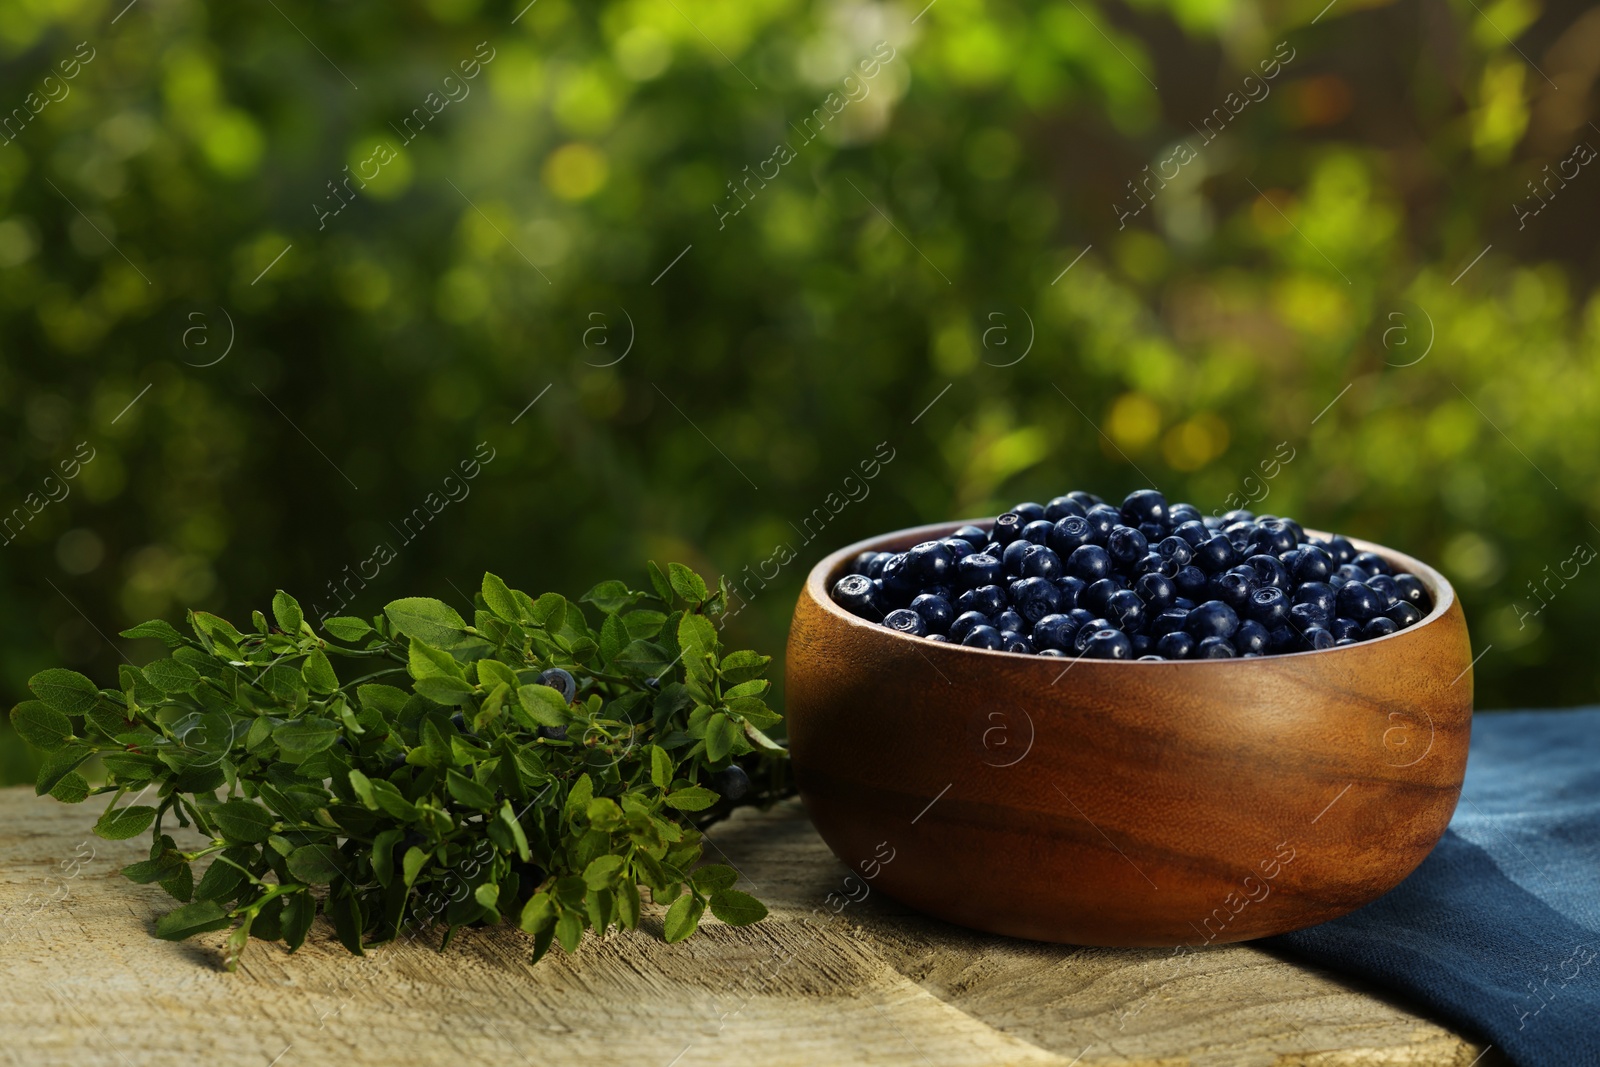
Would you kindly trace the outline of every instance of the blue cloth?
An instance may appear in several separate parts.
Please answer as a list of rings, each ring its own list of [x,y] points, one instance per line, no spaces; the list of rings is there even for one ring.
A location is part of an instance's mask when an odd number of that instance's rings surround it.
[[[1600,707],[1570,711],[1483,713],[1476,715],[1463,794],[1448,831],[1434,852],[1399,886],[1370,905],[1337,920],[1259,943],[1392,990],[1466,1032],[1478,1035],[1522,1067],[1600,1065]]]

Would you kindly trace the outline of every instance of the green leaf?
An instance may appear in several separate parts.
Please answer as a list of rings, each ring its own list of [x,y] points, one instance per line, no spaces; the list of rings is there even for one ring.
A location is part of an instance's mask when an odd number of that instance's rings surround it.
[[[368,683],[358,687],[356,693],[358,702],[362,708],[375,711],[387,720],[392,721],[398,718],[409,698],[409,694],[404,690],[392,686],[374,683]]]
[[[303,622],[303,613],[297,600],[282,590],[277,590],[272,601],[272,611],[278,627],[286,634],[292,637],[299,635]]]
[[[312,884],[329,884],[341,875],[343,868],[343,858],[333,845],[325,843],[312,843],[295,848],[287,858],[288,871],[296,880]]]
[[[201,900],[183,906],[161,917],[156,924],[156,937],[172,941],[182,940],[197,934],[221,929],[231,925],[231,920],[220,904],[211,900]]]
[[[174,851],[164,851],[156,858],[137,862],[123,867],[121,871],[123,876],[137,884],[148,884],[165,880],[173,876],[185,861]]]
[[[357,642],[373,633],[372,627],[364,620],[356,617],[332,617],[323,621],[322,626],[327,632],[340,641],[349,642]]]
[[[447,772],[447,786],[452,796],[461,803],[471,808],[487,811],[495,807],[495,798],[493,792],[453,768]]]
[[[654,561],[647,561],[647,576],[658,599],[670,606],[674,600],[672,587],[667,577]]]
[[[329,694],[336,692],[339,687],[338,678],[326,654],[318,648],[308,654],[302,666],[302,675],[309,689],[314,693]]]
[[[158,619],[147,621],[120,632],[120,636],[131,639],[152,638],[162,641],[170,650],[185,645],[186,640],[182,634],[167,622]]]
[[[201,676],[191,667],[172,659],[168,658],[151,662],[142,669],[145,678],[158,689],[167,694],[177,694],[189,692],[199,684]]]
[[[291,953],[302,946],[308,934],[316,912],[316,901],[308,892],[299,892],[289,896],[282,914],[281,935]]]
[[[48,753],[43,760],[35,782],[36,796],[51,793],[60,782],[93,754],[94,750],[87,745],[73,743]]]
[[[437,677],[447,677],[464,678],[466,673],[460,663],[446,651],[428,645],[416,639],[411,639],[408,652],[408,671],[413,679]]]
[[[523,617],[521,607],[514,593],[502,579],[490,572],[485,572],[481,587],[481,593],[484,603],[493,614],[509,622],[517,623],[522,621]]]
[[[11,712],[11,721],[18,735],[25,741],[45,751],[55,751],[66,745],[73,736],[73,726],[67,715],[41,700],[30,700],[17,705]]]
[[[46,704],[52,708],[67,715],[82,715],[95,705],[98,695],[98,689],[90,679],[74,671],[54,668],[39,672],[29,679],[29,688]]]
[[[431,854],[415,846],[408,848],[402,862],[404,883],[408,888],[413,885],[421,870]]]
[[[536,724],[554,727],[565,725],[572,720],[568,705],[561,693],[549,686],[531,684],[518,687],[517,693],[520,706]]]
[[[607,614],[602,624],[599,644],[599,648],[602,659],[609,661],[614,660],[629,644],[631,639],[627,628],[616,614]]]
[[[651,745],[651,779],[653,784],[659,788],[665,790],[670,786],[673,776],[675,766],[670,756],[659,746]]]
[[[725,713],[718,712],[713,714],[707,723],[705,738],[707,758],[713,762],[719,762],[725,757],[740,736],[739,726],[732,721]]]
[[[385,614],[398,631],[415,640],[437,648],[452,648],[467,637],[467,625],[457,612],[441,601],[430,598],[414,597],[393,601],[384,608]]]
[[[710,620],[701,615],[685,614],[680,620],[677,633],[679,646],[682,651],[682,660],[688,678],[709,681],[714,673],[712,656],[716,653],[717,641],[714,628]]]
[[[272,736],[287,760],[297,763],[332,746],[339,735],[339,727],[330,720],[307,718],[290,721],[274,728]]]
[[[713,915],[724,923],[733,926],[749,925],[766,917],[768,913],[767,908],[759,901],[747,894],[730,888],[721,888],[711,893],[709,903]]]
[[[622,927],[632,930],[638,928],[641,906],[641,901],[637,886],[625,882],[618,887],[616,896],[617,920]]]
[[[685,894],[677,899],[668,910],[664,923],[664,939],[669,944],[683,941],[695,932],[705,907],[700,900],[692,894]]]
[[[596,584],[580,598],[581,602],[594,603],[604,614],[614,614],[634,601],[637,595],[630,590],[625,583],[617,580],[606,580]]]
[[[86,799],[89,794],[89,786],[83,776],[73,771],[69,771],[58,780],[48,792],[53,798],[66,803],[79,803]]]
[[[585,884],[591,890],[601,890],[611,887],[619,881],[625,862],[622,856],[611,854],[598,857],[588,864],[582,875]]]
[[[667,804],[675,809],[687,811],[698,811],[710,807],[720,799],[715,792],[697,785],[693,785],[668,793],[665,798]]]
[[[749,650],[736,650],[723,658],[719,670],[720,675],[725,683],[743,683],[761,677],[772,658]]]
[[[255,844],[265,842],[271,834],[275,820],[273,815],[260,805],[244,799],[232,799],[209,811],[209,818],[222,836],[229,841]]]
[[[392,783],[382,780],[372,780],[370,784],[378,807],[393,818],[408,822],[416,821],[420,816],[419,810]]]
[[[416,692],[439,704],[451,707],[462,705],[475,691],[475,687],[464,678],[441,676],[422,677],[415,681],[414,688]]]
[[[691,569],[679,563],[669,563],[668,568],[669,581],[672,589],[679,597],[693,605],[697,605],[709,599],[709,592],[703,579]]]
[[[691,880],[695,887],[703,893],[711,893],[732,887],[738,881],[738,872],[731,867],[724,865],[707,865],[698,868],[692,873]]]
[[[156,815],[156,809],[150,806],[138,805],[119,809],[113,808],[105,812],[97,821],[93,829],[96,835],[108,840],[124,840],[138,835],[150,827]]]
[[[556,909],[554,900],[548,892],[538,892],[531,897],[524,907],[520,917],[520,928],[528,933],[535,934],[554,926],[556,916]]]
[[[570,789],[563,808],[563,821],[569,824],[578,812],[585,812],[589,803],[593,798],[593,781],[586,772],[574,782]]]
[[[506,826],[511,834],[520,859],[525,863],[529,861],[531,857],[530,847],[523,828],[515,813],[509,800],[503,803],[497,817],[502,824]]]
[[[353,791],[364,806],[373,811],[379,810],[371,780],[363,773],[356,769],[351,769],[348,773],[348,780]]]
[[[197,899],[225,902],[234,898],[245,881],[245,874],[237,867],[219,859],[213,861],[200,880],[194,891]]]

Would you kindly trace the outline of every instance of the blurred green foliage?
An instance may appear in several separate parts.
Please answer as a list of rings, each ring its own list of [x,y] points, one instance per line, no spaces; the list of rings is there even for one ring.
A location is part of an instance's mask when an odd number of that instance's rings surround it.
[[[157,653],[113,636],[128,623],[194,606],[236,616],[286,587],[308,602],[371,616],[393,596],[433,594],[465,607],[472,576],[492,568],[522,587],[577,592],[654,556],[723,574],[795,554],[737,621],[733,641],[778,652],[803,572],[828,549],[891,527],[985,513],[1075,487],[1117,496],[1148,481],[1207,510],[1266,491],[1258,508],[1388,544],[1438,563],[1462,590],[1478,649],[1479,706],[1573,703],[1593,699],[1597,574],[1540,586],[1596,530],[1600,429],[1597,167],[1550,179],[1591,127],[1600,21],[1578,4],[1137,0],[1131,5],[958,0],[906,4],[648,0],[204,5],[193,0],[15,0],[0,23],[0,443],[1,682],[10,704],[35,670],[64,663],[109,682],[119,661]],[[810,542],[801,526],[885,441],[892,460]],[[2,734],[0,777],[22,778],[31,756]],[[1262,481],[1282,441],[1296,458]]]

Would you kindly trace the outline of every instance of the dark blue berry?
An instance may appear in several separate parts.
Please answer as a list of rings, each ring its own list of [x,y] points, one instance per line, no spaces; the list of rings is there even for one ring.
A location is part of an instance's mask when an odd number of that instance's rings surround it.
[[[1412,604],[1425,614],[1431,609],[1431,599],[1424,584],[1415,575],[1407,574],[1402,574],[1395,577],[1396,588],[1400,598]]]
[[[1146,607],[1142,599],[1132,590],[1121,590],[1111,595],[1105,615],[1121,630],[1126,633],[1136,633],[1143,624],[1146,616]]]
[[[1227,638],[1233,634],[1239,625],[1238,615],[1232,607],[1218,600],[1212,600],[1201,604],[1188,613],[1187,624],[1188,632],[1202,640],[1209,637]]]
[[[1140,576],[1134,583],[1133,590],[1145,603],[1150,613],[1157,614],[1167,610],[1176,596],[1176,588],[1172,580],[1162,574],[1152,572]]]
[[[1371,619],[1362,625],[1359,635],[1362,640],[1369,640],[1389,635],[1397,631],[1399,627],[1395,620],[1381,615]]]
[[[1361,624],[1352,619],[1341,617],[1336,617],[1328,628],[1337,641],[1344,641],[1355,637],[1359,631]]]
[[[1235,509],[1223,514],[1220,519],[1220,524],[1224,528],[1243,523],[1253,523],[1256,517],[1253,512],[1243,509]]]
[[[1151,618],[1148,624],[1148,629],[1151,634],[1158,637],[1168,633],[1186,630],[1188,617],[1188,612],[1184,610],[1173,610],[1169,609],[1158,614]]]
[[[1275,555],[1261,553],[1247,557],[1244,565],[1253,572],[1257,585],[1268,585],[1281,589],[1288,588],[1291,584],[1287,570]]]
[[[1076,651],[1082,653],[1088,641],[1101,631],[1114,630],[1114,626],[1109,620],[1102,618],[1094,618],[1082,624],[1073,638],[1073,646]]]
[[[1003,575],[1003,565],[999,559],[984,553],[977,553],[958,560],[956,566],[957,584],[968,589],[998,583]]]
[[[1133,658],[1143,659],[1152,655],[1154,643],[1149,636],[1138,633],[1129,633],[1129,638],[1132,649]],[[1160,659],[1159,655],[1152,658]]]
[[[873,553],[873,559],[869,562],[865,571],[866,576],[873,579],[880,579],[884,566],[894,553],[883,552]]]
[[[1243,654],[1268,652],[1270,643],[1269,629],[1257,621],[1249,620],[1240,624],[1230,640],[1236,651]]]
[[[910,555],[898,552],[885,562],[880,577],[883,592],[890,606],[903,606],[919,591],[917,581],[913,572]]]
[[[999,585],[988,585],[969,590],[961,594],[954,606],[959,611],[978,611],[988,616],[996,615],[1007,607],[1007,597],[1005,592]]]
[[[932,641],[942,643],[951,643],[950,639],[947,635],[938,633],[929,633],[926,639]]]
[[[1079,606],[1079,601],[1082,594],[1087,589],[1087,584],[1080,578],[1067,576],[1055,579],[1053,583],[1057,588],[1060,594],[1060,606],[1058,610],[1068,611]]]
[[[1316,546],[1304,546],[1300,550],[1292,572],[1295,583],[1322,582],[1332,573],[1334,566],[1332,558],[1324,549]]]
[[[1137,525],[1142,523],[1165,524],[1168,520],[1168,507],[1166,499],[1160,492],[1152,489],[1134,491],[1124,498],[1120,511],[1122,520],[1129,525]]]
[[[1023,632],[1027,630],[1028,624],[1018,612],[1011,608],[1007,608],[992,617],[992,625],[1001,632],[1010,631]]]
[[[1062,496],[1051,500],[1045,509],[1045,519],[1055,522],[1070,515],[1083,516],[1086,511],[1086,507],[1070,497]]]
[[[1306,650],[1323,650],[1334,647],[1336,640],[1330,631],[1320,626],[1311,626],[1303,632],[1303,642]]]
[[[1366,585],[1381,597],[1383,609],[1385,610],[1399,602],[1398,588],[1393,578],[1385,574],[1376,574],[1369,578]]]
[[[1068,649],[1081,623],[1065,614],[1051,614],[1040,619],[1034,624],[1031,637],[1038,649]]]
[[[1205,593],[1211,599],[1220,601],[1237,610],[1241,610],[1248,601],[1252,587],[1252,572],[1246,572],[1236,568],[1214,576],[1208,580]]]
[[[1073,550],[1066,562],[1066,568],[1069,575],[1091,582],[1106,578],[1112,571],[1112,560],[1106,550],[1098,545],[1090,544]]]
[[[1178,563],[1180,567],[1187,565],[1193,560],[1194,552],[1190,542],[1176,535],[1163,538],[1155,547],[1154,551],[1159,555],[1172,559]]]
[[[1004,642],[1001,631],[989,625],[979,625],[972,628],[960,641],[964,646],[996,650],[1000,650]]]
[[[1151,573],[1159,574],[1170,579],[1175,577],[1182,566],[1174,559],[1152,552],[1147,554],[1134,564],[1133,572],[1136,577]]]
[[[733,764],[728,767],[712,773],[710,782],[711,788],[726,800],[739,800],[747,794],[751,784],[747,772],[737,764]]]
[[[955,562],[977,552],[978,548],[968,541],[957,537],[949,537],[938,542],[946,547],[950,554],[953,566]]]
[[[945,633],[955,616],[954,606],[946,597],[932,594],[922,594],[912,600],[910,608],[920,615],[929,633]]]
[[[1097,505],[1105,503],[1099,496],[1085,491],[1074,490],[1067,493],[1067,497],[1077,502],[1086,510]]]
[[[1012,631],[1001,631],[1002,650],[1015,653],[1032,654],[1034,650],[1034,646],[1028,637],[1020,632]]]
[[[1333,578],[1341,579],[1343,583],[1355,582],[1364,584],[1371,576],[1369,572],[1357,565],[1352,563],[1340,565],[1336,570]]]
[[[1281,521],[1275,520],[1259,521],[1256,528],[1255,542],[1260,552],[1276,556],[1294,549],[1298,541],[1293,530]]]
[[[981,549],[990,539],[988,532],[977,526],[971,525],[964,525],[953,532],[950,537],[965,540],[975,549]]]
[[[1106,538],[1105,549],[1114,561],[1125,566],[1133,563],[1142,557],[1149,549],[1149,544],[1144,534],[1132,527],[1120,525],[1113,528]]]
[[[1030,577],[1020,581],[1013,586],[1012,603],[1017,613],[1030,624],[1046,616],[1059,612],[1062,608],[1060,592],[1052,582],[1042,577]],[[1020,630],[1024,627],[1011,627]]]
[[[1013,511],[997,516],[991,532],[991,536],[993,540],[1003,545],[1007,545],[1020,538],[1022,527],[1028,522]]]
[[[954,562],[949,548],[938,541],[929,541],[918,544],[909,550],[906,568],[909,577],[921,587],[945,581],[948,573]]]
[[[1390,606],[1387,612],[1387,617],[1393,620],[1399,628],[1404,628],[1420,622],[1423,616],[1420,610],[1415,605],[1403,600]]]
[[[1311,604],[1329,613],[1333,612],[1336,601],[1336,592],[1333,587],[1323,582],[1309,582],[1301,585],[1295,589],[1291,599],[1294,604]]]
[[[575,699],[577,691],[576,681],[571,673],[561,668],[551,668],[542,672],[537,678],[537,683],[554,689],[562,695],[564,700],[569,704]]]
[[[1080,598],[1080,603],[1082,607],[1098,616],[1107,616],[1110,597],[1122,588],[1110,577],[1090,583]]]
[[[1203,544],[1213,536],[1210,530],[1201,521],[1185,521],[1175,526],[1171,535],[1184,539],[1192,549]]]
[[[1193,599],[1179,596],[1173,602],[1172,610],[1192,611],[1196,606],[1196,602]]]
[[[1016,505],[1010,509],[1011,513],[1019,515],[1023,520],[1024,524],[1045,518],[1045,507],[1035,502],[1024,502]]]
[[[1392,569],[1385,559],[1372,552],[1362,552],[1354,556],[1351,562],[1367,571],[1371,575],[1392,575]]]
[[[1040,519],[1027,524],[1022,531],[1022,539],[1037,545],[1046,545],[1054,524],[1046,520]]]
[[[1286,623],[1289,615],[1289,602],[1282,589],[1266,586],[1253,591],[1245,608],[1245,614],[1269,631]]]
[[[1090,526],[1092,543],[1103,546],[1110,533],[1121,522],[1117,509],[1101,504],[1089,509],[1085,517]]]
[[[1020,538],[1006,546],[1002,553],[1001,559],[1004,572],[1008,577],[1020,577],[1023,558],[1027,552],[1037,547],[1034,543],[1024,538]]]
[[[1020,573],[1023,577],[1034,577],[1052,579],[1064,576],[1064,567],[1057,553],[1047,547],[1036,545],[1023,555]]]
[[[1312,627],[1325,628],[1333,618],[1331,610],[1312,603],[1301,603],[1291,606],[1287,623],[1291,628],[1303,633]]]
[[[928,629],[925,622],[919,613],[910,609],[896,609],[885,616],[883,623],[886,627],[908,635],[917,637],[926,636]]]
[[[1168,660],[1178,660],[1190,658],[1197,644],[1193,636],[1180,630],[1167,633],[1159,637],[1154,646],[1157,654]]]
[[[1379,615],[1383,606],[1378,595],[1362,582],[1350,581],[1339,588],[1337,596],[1337,609],[1340,616],[1349,618],[1359,623],[1364,623]]]
[[[868,569],[877,556],[877,552],[869,550],[858,554],[851,562],[846,573],[868,576]]]
[[[1126,660],[1132,658],[1132,646],[1128,637],[1117,629],[1100,629],[1092,634],[1090,638],[1084,643],[1083,650],[1084,655],[1091,658],[1103,659]]]
[[[1193,658],[1200,659],[1233,658],[1238,654],[1227,638],[1219,636],[1211,636],[1201,639],[1193,654]]]
[[[982,612],[973,610],[963,612],[953,619],[947,631],[948,637],[953,641],[963,642],[970,632],[978,626],[990,626],[990,617]]]
[[[1063,557],[1069,556],[1076,549],[1092,542],[1093,532],[1089,521],[1081,515],[1068,515],[1055,523],[1047,540],[1047,545]]]
[[[1202,523],[1202,514],[1194,505],[1186,503],[1171,504],[1168,509],[1168,522],[1175,527],[1192,522],[1197,523]]]
[[[1068,658],[1068,653],[1060,649],[1054,648],[1044,648],[1036,650],[1036,655],[1053,658]]]
[[[565,724],[561,726],[540,726],[538,730],[539,736],[546,739],[555,740],[566,740],[568,735],[568,728]]]
[[[1204,572],[1192,565],[1181,567],[1173,577],[1172,581],[1177,594],[1193,599],[1203,597],[1208,586],[1208,579]]]

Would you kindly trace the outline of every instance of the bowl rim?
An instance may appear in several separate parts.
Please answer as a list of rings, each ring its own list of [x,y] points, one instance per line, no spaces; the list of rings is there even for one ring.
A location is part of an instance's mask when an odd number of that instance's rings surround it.
[[[840,548],[822,558],[811,569],[802,588],[802,596],[809,596],[826,613],[860,630],[904,642],[915,642],[918,652],[923,645],[954,652],[1054,663],[1059,659],[1071,666],[1082,662],[1129,667],[1135,663],[1147,667],[1165,666],[1240,665],[1242,657],[1159,661],[1095,659],[1080,656],[1054,657],[982,648],[912,636],[856,616],[835,603],[831,597],[829,577],[864,550],[884,551],[887,543],[906,542],[908,546],[946,536],[964,525],[985,526],[993,518],[975,518],[910,527],[870,537]],[[1453,587],[1438,570],[1406,554],[1373,542],[1346,537],[1360,551],[1371,551],[1424,581],[1433,597],[1432,610],[1414,625],[1382,637],[1326,649],[1272,654],[1259,657],[1264,663],[1292,658],[1352,653],[1384,642],[1412,636],[1446,616],[1457,602]],[[1306,535],[1327,538],[1334,535],[1304,527]]]

